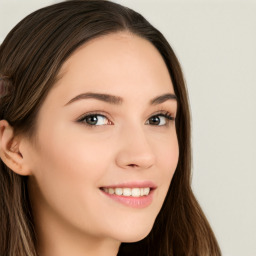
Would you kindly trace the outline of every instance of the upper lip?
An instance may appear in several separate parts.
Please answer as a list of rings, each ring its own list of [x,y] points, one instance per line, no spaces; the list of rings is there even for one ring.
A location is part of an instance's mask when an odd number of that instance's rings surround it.
[[[155,189],[157,187],[156,184],[151,181],[135,181],[133,182],[127,182],[115,184],[112,185],[102,186],[102,188],[144,188],[148,187],[152,189]]]

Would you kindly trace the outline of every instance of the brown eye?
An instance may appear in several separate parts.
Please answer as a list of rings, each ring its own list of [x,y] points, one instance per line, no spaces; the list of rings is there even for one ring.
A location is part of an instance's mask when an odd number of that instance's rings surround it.
[[[159,121],[160,123],[160,118],[158,116],[154,116],[149,119],[151,121],[149,123],[153,125],[158,125]]]
[[[165,113],[152,116],[149,120],[149,122],[147,122],[147,124],[157,126],[168,126],[170,122],[175,120],[175,119],[169,112],[165,112]],[[163,118],[160,118],[161,117]]]

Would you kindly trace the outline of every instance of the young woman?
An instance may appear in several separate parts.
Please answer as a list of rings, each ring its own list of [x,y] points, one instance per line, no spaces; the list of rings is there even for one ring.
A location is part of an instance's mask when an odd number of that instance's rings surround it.
[[[0,255],[61,256],[102,255],[106,256],[127,255],[177,256],[182,255],[221,255],[216,239],[204,215],[191,190],[190,182],[191,164],[190,118],[187,94],[180,66],[174,53],[163,35],[136,12],[120,5],[107,1],[85,1],[62,2],[39,10],[26,17],[9,33],[0,48],[0,148],[1,166],[0,170],[1,216]]]

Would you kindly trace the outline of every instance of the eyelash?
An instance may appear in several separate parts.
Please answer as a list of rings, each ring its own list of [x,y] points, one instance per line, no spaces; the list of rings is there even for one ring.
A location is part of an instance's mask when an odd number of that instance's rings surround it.
[[[166,118],[166,124],[162,125],[152,125],[154,126],[165,127],[163,126],[168,127],[170,123],[175,121],[175,117],[169,112],[165,110],[159,110],[159,112],[150,117],[148,120],[153,117],[157,117],[161,116]],[[97,116],[100,116],[105,118],[109,120],[109,118],[101,113],[99,112],[92,112],[85,115],[84,115],[77,120],[77,122],[82,123],[86,126],[90,128],[94,128],[99,127],[104,125],[92,125],[85,122],[86,118]]]

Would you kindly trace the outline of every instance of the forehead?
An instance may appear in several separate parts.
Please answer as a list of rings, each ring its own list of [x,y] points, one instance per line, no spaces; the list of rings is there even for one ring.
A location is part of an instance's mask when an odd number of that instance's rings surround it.
[[[102,93],[106,93],[113,92],[111,93],[125,98],[130,96],[135,97],[136,95],[144,96],[149,93],[152,99],[152,93],[174,93],[173,87],[169,73],[165,63],[159,51],[147,40],[128,32],[118,32],[93,39],[78,48],[63,65],[59,73],[60,78],[54,86],[64,98],[73,97],[77,94],[92,91]]]

